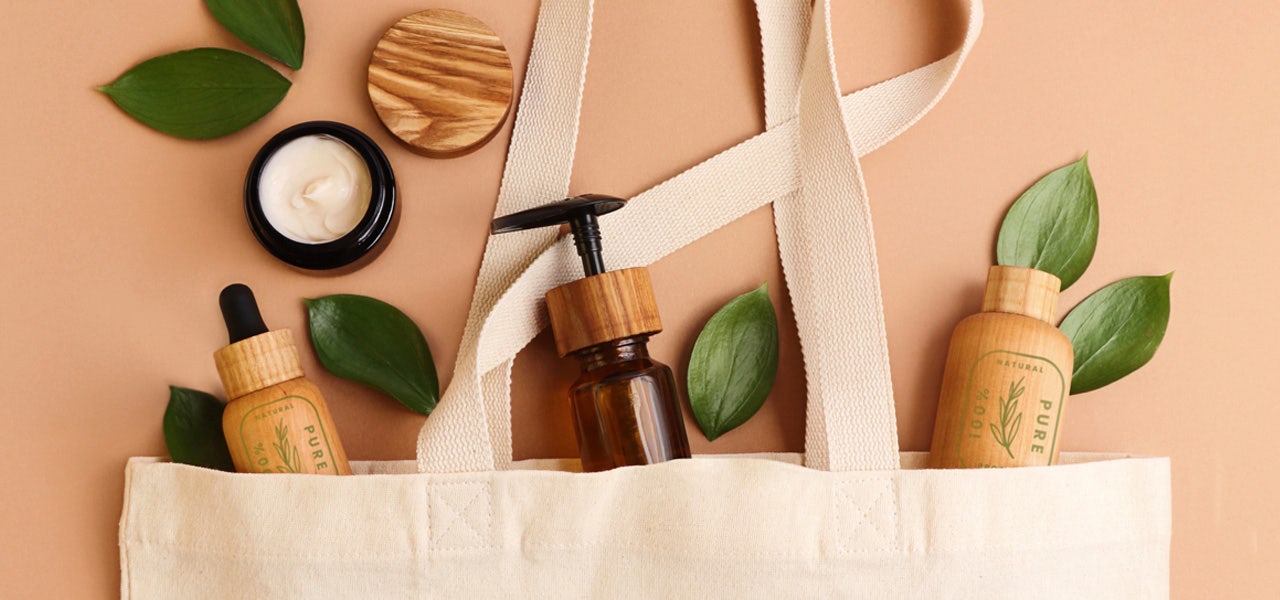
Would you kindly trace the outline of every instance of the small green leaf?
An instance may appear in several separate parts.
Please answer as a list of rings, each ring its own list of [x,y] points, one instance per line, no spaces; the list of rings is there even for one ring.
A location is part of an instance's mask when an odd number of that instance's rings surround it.
[[[163,418],[164,438],[171,457],[174,462],[189,464],[208,468],[234,472],[234,466],[225,439],[222,426],[223,403],[208,393],[170,385],[170,399]]]
[[[1164,337],[1170,314],[1170,275],[1131,277],[1113,283],[1093,293],[1070,311],[1059,327],[1074,346],[1074,366],[1070,394],[1079,394],[1102,387],[1120,379],[1147,363],[1153,356]]]
[[[1061,289],[1065,290],[1083,274],[1093,258],[1098,237],[1099,213],[1095,186],[1088,167],[1087,154],[1078,161],[1052,171],[1027,189],[1008,210],[1000,229],[997,244],[997,265],[1029,267],[1053,274],[1061,280]]]
[[[150,127],[173,136],[191,139],[210,139],[236,132],[261,118],[281,101],[291,85],[290,81],[261,61],[243,53],[217,48],[197,48],[156,57],[135,66],[110,84],[99,88],[127,113]]]
[[[370,297],[355,295],[333,295],[313,300],[304,300],[308,309],[312,342],[323,366],[334,375],[369,385],[388,394],[415,412],[429,415],[438,401],[439,387],[436,370],[426,339],[413,321],[405,314],[389,304]]]
[[[218,21],[240,39],[252,47],[296,70],[302,67],[305,42],[305,31],[300,9],[296,0],[205,0],[206,5]]]
[[[713,440],[742,424],[759,410],[773,386],[778,364],[778,333],[776,316],[765,285],[753,291],[739,296],[720,309],[707,323],[695,342],[688,371],[688,386],[690,403],[696,419],[708,440]]]

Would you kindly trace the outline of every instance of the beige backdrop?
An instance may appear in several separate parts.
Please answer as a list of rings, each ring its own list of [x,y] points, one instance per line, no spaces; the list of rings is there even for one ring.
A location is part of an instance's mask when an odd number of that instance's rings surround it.
[[[423,327],[447,384],[493,206],[510,128],[472,156],[431,160],[408,153],[378,124],[364,90],[365,64],[378,36],[399,17],[434,4],[303,0],[308,36],[305,64],[284,102],[261,122],[225,139],[197,143],[162,136],[129,119],[93,88],[152,55],[202,45],[246,48],[216,24],[199,0],[97,3],[8,1],[2,22],[5,201],[1,202],[0,391],[8,413],[0,422],[0,597],[109,597],[118,593],[116,534],[126,456],[164,454],[160,425],[169,383],[220,392],[210,354],[225,342],[215,298],[222,285],[239,280],[255,287],[269,325],[304,331],[302,298],[344,292],[377,296],[403,308]],[[1041,174],[1088,151],[1101,201],[1102,231],[1094,266],[1062,299],[1069,308],[1090,291],[1123,276],[1176,271],[1169,336],[1153,362],[1129,379],[1073,400],[1064,434],[1066,450],[1115,450],[1174,457],[1174,598],[1268,598],[1280,584],[1277,501],[1280,476],[1270,462],[1277,392],[1260,384],[1280,363],[1275,337],[1280,214],[1272,181],[1280,155],[1280,3],[1267,0],[1228,3],[1132,1],[1018,2],[990,1],[983,36],[951,93],[926,120],[863,162],[874,207],[903,449],[927,449],[947,336],[955,321],[975,310],[999,219],[1011,201]],[[599,0],[573,192],[638,192],[763,129],[759,49],[749,0]],[[277,130],[312,118],[345,121],[364,130],[386,149],[401,185],[403,220],[388,250],[368,268],[346,277],[322,277],[289,269],[257,246],[243,219],[240,190],[251,155]],[[697,328],[722,302],[767,280],[783,316],[781,379],[759,416],[711,445],[691,428],[696,452],[802,449],[803,384],[767,207],[656,265],[653,274],[668,330],[653,344],[655,353],[682,371]],[[849,0],[835,3],[837,57],[845,90],[857,89],[940,57],[958,45],[960,5],[949,0]],[[543,336],[517,361],[516,450],[518,457],[573,455],[575,449],[561,388],[575,375]],[[325,374],[306,350],[308,372],[324,388],[353,459],[411,458],[421,419],[389,399]],[[439,0],[483,18],[505,39],[521,78],[537,9],[534,0]]]

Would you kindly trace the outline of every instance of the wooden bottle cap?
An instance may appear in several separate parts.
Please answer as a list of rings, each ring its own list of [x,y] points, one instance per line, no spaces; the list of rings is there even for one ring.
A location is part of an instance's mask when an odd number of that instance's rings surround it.
[[[215,365],[230,401],[276,384],[303,376],[303,372],[291,331],[287,329],[281,329],[250,337],[222,348],[214,353]]]
[[[368,69],[368,91],[375,110],[386,127],[412,149],[427,156],[441,158],[465,154],[484,144],[497,132],[507,116],[513,95],[512,67],[507,51],[495,32],[481,21],[465,13],[444,9],[430,9],[405,17],[388,30],[376,45]]]
[[[1061,282],[1058,277],[1046,272],[1029,268],[996,265],[990,268],[982,306],[982,312],[1001,312],[1025,315],[1043,321],[1052,325],[1056,315],[1056,311]]]
[[[611,271],[581,279],[550,290],[545,297],[558,352],[562,357],[591,346],[637,335],[659,333],[662,327],[648,270],[642,267]]]

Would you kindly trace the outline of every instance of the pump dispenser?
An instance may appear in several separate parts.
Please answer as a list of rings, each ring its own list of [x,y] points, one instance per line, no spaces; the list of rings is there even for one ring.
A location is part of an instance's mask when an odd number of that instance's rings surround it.
[[[942,385],[929,462],[930,468],[1012,467],[1055,464],[1060,453],[1059,436],[1073,368],[1073,350],[1070,342],[1054,324],[1060,281],[1054,274],[1023,267],[993,266],[989,272],[981,312],[959,322],[952,335]]]
[[[216,367],[229,399],[223,414],[223,430],[236,471],[246,473],[288,473],[351,474],[350,468],[329,412],[320,391],[304,377],[291,331],[287,329],[269,331],[263,321],[251,290],[240,283],[225,287],[220,296],[220,304],[231,344],[214,353]]]
[[[575,197],[495,219],[490,230],[496,234],[569,223],[583,267],[584,278],[550,290],[545,299],[559,355],[577,358],[583,371],[571,387],[569,395],[584,472],[602,471],[622,466],[650,464],[691,456],[671,368],[649,357],[646,340],[663,329],[647,268],[632,268],[606,272],[603,259],[600,229],[597,217],[624,207],[624,199],[594,194]]]

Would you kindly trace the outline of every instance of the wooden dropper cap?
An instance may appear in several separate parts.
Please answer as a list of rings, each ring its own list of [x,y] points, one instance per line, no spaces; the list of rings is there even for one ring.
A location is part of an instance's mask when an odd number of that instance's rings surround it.
[[[303,376],[301,364],[291,331],[287,329],[268,331],[263,322],[251,290],[242,284],[233,284],[222,290],[220,304],[231,343],[214,353],[215,365],[230,401],[276,384]]]
[[[989,269],[982,307],[982,312],[1000,312],[1018,314],[1034,318],[1052,325],[1055,319],[1057,304],[1061,283],[1058,277],[1046,272],[1030,268],[995,265]]]
[[[258,335],[224,347],[214,353],[215,365],[230,401],[257,391],[304,375],[291,331],[286,328]]]

